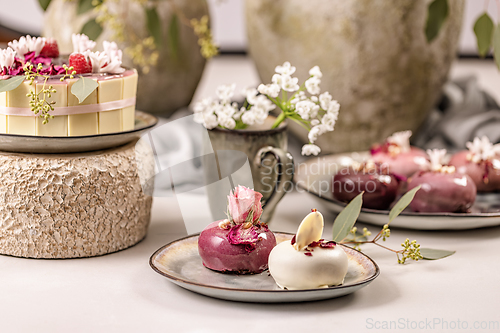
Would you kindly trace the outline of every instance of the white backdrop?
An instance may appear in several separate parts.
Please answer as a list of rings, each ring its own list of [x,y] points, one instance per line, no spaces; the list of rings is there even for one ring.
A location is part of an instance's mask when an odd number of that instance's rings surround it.
[[[245,28],[244,0],[208,0],[213,20],[213,28],[214,38],[223,51],[242,51],[246,49],[247,42]],[[0,0],[0,24],[4,25],[23,32],[35,34],[39,33],[42,25],[43,16],[37,0]],[[497,10],[495,1],[479,0],[466,0],[466,11],[461,39],[460,50],[462,54],[476,54],[476,44],[472,29],[473,24],[476,18],[484,11],[486,2],[489,2],[488,11],[494,19],[498,18]],[[27,16],[25,13],[31,13]]]

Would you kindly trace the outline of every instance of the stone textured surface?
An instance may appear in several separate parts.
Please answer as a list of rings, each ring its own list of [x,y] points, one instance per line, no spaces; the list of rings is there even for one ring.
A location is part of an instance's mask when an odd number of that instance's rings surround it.
[[[206,61],[201,55],[197,36],[193,33],[193,29],[182,22],[178,18],[178,27],[179,31],[177,51],[177,56],[173,56],[170,47],[171,43],[169,31],[170,23],[173,16],[172,4],[189,19],[194,18],[200,19],[204,15],[209,15],[208,6],[206,0],[175,0],[173,1],[157,1],[157,11],[160,18],[163,40],[157,65],[147,73],[138,68],[139,74],[139,80],[137,94],[137,109],[167,117],[180,108],[186,106],[190,103],[202,74]],[[92,11],[76,16],[78,1],[52,0],[45,14],[43,32],[44,36],[56,38],[62,54],[68,54],[73,51],[71,39],[71,34],[80,32],[85,23],[97,15]],[[146,15],[140,1],[130,0],[108,1],[110,12],[118,13],[123,19],[128,31],[133,30],[140,39],[149,36],[146,26]],[[102,51],[102,40],[114,40],[114,32],[106,26],[103,32],[96,41],[97,45],[94,50]],[[136,67],[128,54],[124,52],[124,65],[131,67]],[[137,46],[137,41],[129,41],[124,43],[118,42],[120,49],[130,45]]]
[[[154,160],[151,150],[146,146],[133,142],[122,147],[98,152],[58,155],[0,153],[0,253],[17,256],[35,258],[70,258],[96,256],[120,250],[134,245],[145,237],[150,218],[152,197],[144,193],[141,186],[141,177],[147,175],[152,176],[154,172]]]
[[[247,27],[250,52],[263,82],[270,81],[276,65],[289,61],[296,66],[300,80],[307,78],[309,69],[318,64],[323,71],[322,90],[330,92],[341,104],[341,111],[335,132],[322,136],[318,142],[324,153],[367,149],[373,143],[382,140],[394,132],[407,129],[416,130],[422,123],[430,109],[440,95],[442,85],[446,80],[451,62],[455,57],[462,19],[464,0],[449,1],[450,7],[449,16],[437,38],[430,44],[426,42],[424,31],[428,5],[432,0],[417,1],[413,0],[358,0],[354,1],[336,0],[246,0]],[[306,132],[291,122],[290,127],[306,141]]]

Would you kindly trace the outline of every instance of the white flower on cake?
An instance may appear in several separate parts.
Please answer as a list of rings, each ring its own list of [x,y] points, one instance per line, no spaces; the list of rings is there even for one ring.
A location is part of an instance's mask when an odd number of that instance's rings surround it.
[[[493,145],[487,137],[483,136],[482,138],[477,137],[476,136],[472,142],[467,142],[466,146],[470,152],[470,158],[472,162],[478,163],[482,161],[487,161],[492,159],[498,154],[500,154],[500,144]]]
[[[35,52],[35,56],[39,56],[40,52],[45,44],[46,38],[40,37],[32,37],[29,35],[23,36],[18,40],[14,40],[8,43],[8,46],[12,48],[16,52],[19,57],[23,56],[29,52]]]
[[[15,60],[15,56],[16,52],[11,48],[9,47],[5,49],[0,49],[0,72],[5,67],[9,68],[11,67]]]
[[[340,104],[327,92],[320,94],[321,90],[320,86],[323,75],[319,67],[315,66],[309,70],[310,77],[301,85],[298,84],[298,78],[291,76],[297,69],[286,61],[283,65],[277,66],[271,80],[272,84],[261,84],[255,89],[245,89],[246,100],[243,106],[238,111],[238,106],[230,103],[234,92],[234,85],[217,87],[217,95],[220,101],[203,101],[195,104],[194,109],[196,122],[203,124],[207,129],[212,129],[218,126],[223,128],[234,129],[245,129],[248,125],[263,124],[268,117],[270,111],[278,107],[281,111],[271,128],[277,128],[287,118],[308,130],[309,143],[302,148],[302,155],[318,155],[321,149],[314,143],[320,135],[333,130],[338,118]],[[227,107],[229,104],[235,112],[220,112],[220,106]],[[232,117],[234,122],[227,118]]]
[[[324,288],[330,286],[342,284],[347,273],[348,267],[348,258],[341,246],[332,241],[325,241],[322,237],[324,224],[322,214],[314,209],[302,221],[295,236],[291,240],[280,243],[274,247],[269,256],[269,272],[279,287],[290,290]]]
[[[409,139],[412,135],[412,131],[408,130],[406,131],[397,132],[387,138],[387,142],[394,145],[398,146],[401,152],[409,152],[410,150],[410,143]]]
[[[88,36],[84,34],[72,34],[72,38],[73,50],[74,53],[82,53],[89,50],[93,50],[97,43],[91,40],[90,40]]]
[[[92,66],[92,72],[94,73],[98,73],[100,72],[102,67],[106,64],[108,60],[108,56],[105,52],[101,52],[97,51],[93,52],[89,50],[83,52],[82,53],[90,62]]]

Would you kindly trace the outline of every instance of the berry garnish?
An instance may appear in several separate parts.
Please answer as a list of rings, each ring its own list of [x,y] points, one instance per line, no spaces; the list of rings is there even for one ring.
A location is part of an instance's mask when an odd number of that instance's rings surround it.
[[[92,71],[92,67],[90,61],[88,61],[84,55],[80,53],[72,53],[69,57],[69,64],[70,68],[72,66],[76,74],[91,73]]]
[[[57,42],[56,40],[52,38],[48,38],[45,43],[40,53],[41,56],[52,58],[57,58],[59,55],[59,51],[58,47]]]

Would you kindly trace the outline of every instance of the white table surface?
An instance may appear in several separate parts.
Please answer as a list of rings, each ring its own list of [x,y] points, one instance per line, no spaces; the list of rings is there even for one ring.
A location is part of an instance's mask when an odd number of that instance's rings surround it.
[[[320,302],[289,304],[250,304],[217,300],[189,292],[171,283],[150,268],[148,262],[150,255],[161,246],[187,234],[176,197],[154,199],[151,225],[146,239],[134,247],[117,253],[95,258],[67,260],[34,260],[0,256],[0,332],[271,332],[370,332],[393,320],[393,329],[383,329],[384,332],[407,330],[418,331],[425,329],[438,332],[460,328],[461,332],[500,331],[500,268],[497,251],[500,247],[500,227],[466,231],[444,232],[421,232],[393,229],[387,244],[397,249],[405,238],[416,239],[425,247],[457,250],[455,255],[439,261],[422,261],[399,265],[394,254],[373,246],[365,245],[365,252],[377,261],[382,273],[371,285],[345,297]],[[208,66],[197,96],[212,94],[217,84],[235,81],[243,85],[255,84],[258,80],[251,63],[244,57],[218,58]],[[295,232],[298,224],[304,215],[318,205],[309,194],[294,192],[286,196],[278,207],[271,230]],[[477,72],[481,84],[498,96],[500,84],[499,74],[492,64],[465,60],[453,66],[452,76]],[[334,214],[324,212],[326,222],[325,237],[329,238]],[[474,329],[474,325],[482,326],[490,329]],[[378,227],[367,227],[375,233]]]

